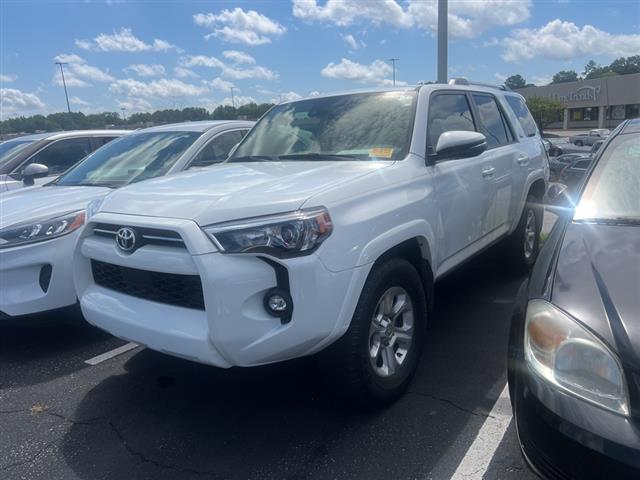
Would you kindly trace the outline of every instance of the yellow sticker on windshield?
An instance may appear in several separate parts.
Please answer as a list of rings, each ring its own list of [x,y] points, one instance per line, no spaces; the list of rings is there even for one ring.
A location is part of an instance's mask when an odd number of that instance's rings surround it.
[[[393,154],[394,149],[393,148],[383,147],[377,147],[369,150],[369,156],[371,157],[386,158],[391,158]]]

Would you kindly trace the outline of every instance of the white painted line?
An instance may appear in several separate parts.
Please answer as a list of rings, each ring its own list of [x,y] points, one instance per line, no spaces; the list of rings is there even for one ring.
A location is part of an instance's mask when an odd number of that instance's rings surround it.
[[[496,401],[489,415],[485,420],[476,437],[459,464],[451,479],[458,480],[481,479],[484,475],[512,419],[512,412],[508,392],[508,385],[506,385]]]
[[[139,346],[137,343],[131,342],[122,346],[92,358],[85,361],[85,363],[93,366],[127,352],[136,348]]]

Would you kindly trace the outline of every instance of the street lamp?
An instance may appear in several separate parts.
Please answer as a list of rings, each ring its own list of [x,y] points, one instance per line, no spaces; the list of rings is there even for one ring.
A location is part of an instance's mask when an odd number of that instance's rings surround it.
[[[230,87],[231,94],[232,106],[235,108],[234,90],[234,87]]]
[[[396,62],[399,61],[399,58],[392,58],[388,60],[388,61],[392,63],[393,73],[393,86],[397,85],[396,84]]]
[[[68,113],[71,113],[69,101],[64,73],[63,65],[67,65],[69,63],[65,62],[53,62],[60,67],[61,75],[62,80],[65,93],[66,101],[68,109]]]
[[[447,71],[447,67],[448,31],[448,0],[438,0],[438,25],[437,29],[438,39],[437,47],[438,51],[437,58],[437,79],[438,83],[447,83],[448,72]]]

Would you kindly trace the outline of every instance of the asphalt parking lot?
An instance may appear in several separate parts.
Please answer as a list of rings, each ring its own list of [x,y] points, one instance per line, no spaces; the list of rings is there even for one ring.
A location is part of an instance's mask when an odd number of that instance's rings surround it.
[[[429,324],[427,345],[417,375],[406,396],[391,407],[378,411],[355,411],[340,403],[327,385],[317,380],[315,363],[311,359],[252,369],[218,370],[137,348],[90,366],[85,361],[125,344],[86,325],[16,326],[4,328],[0,340],[0,479],[165,479],[182,478],[267,479],[363,478],[434,479],[454,478],[517,479],[535,478],[520,456],[505,388],[506,347],[513,299],[522,279],[501,271],[495,252],[489,252],[437,284],[437,306]]]

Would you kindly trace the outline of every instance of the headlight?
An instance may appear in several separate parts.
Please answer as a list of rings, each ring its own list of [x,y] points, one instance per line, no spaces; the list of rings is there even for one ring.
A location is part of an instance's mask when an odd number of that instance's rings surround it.
[[[86,217],[87,221],[93,217],[98,212],[104,201],[104,197],[92,201],[88,204],[86,212]]]
[[[67,214],[50,219],[26,222],[18,225],[13,225],[0,230],[0,249],[5,248],[52,239],[72,232],[76,230],[84,224],[85,220],[85,211],[80,211]]]
[[[527,311],[525,329],[524,348],[526,361],[532,370],[558,388],[601,407],[625,416],[629,413],[625,378],[621,364],[617,358],[601,341],[566,314],[550,303],[539,299],[529,301]]]
[[[308,254],[314,251],[332,232],[332,223],[328,212],[323,208],[304,210],[271,216],[267,216],[225,223],[204,227],[204,231],[208,234],[223,253],[265,253],[279,258],[299,256]]]

